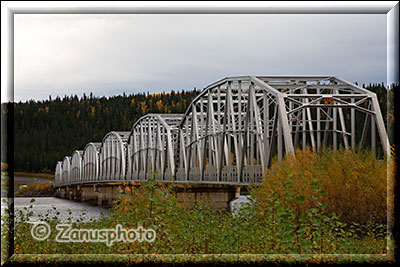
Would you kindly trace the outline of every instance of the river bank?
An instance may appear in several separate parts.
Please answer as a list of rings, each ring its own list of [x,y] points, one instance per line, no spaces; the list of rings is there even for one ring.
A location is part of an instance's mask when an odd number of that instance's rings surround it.
[[[36,189],[32,188],[31,189],[23,190],[22,189],[17,192],[15,192],[14,197],[55,197],[55,192],[54,188],[51,186],[40,189]]]
[[[14,197],[55,197],[55,192],[53,187],[54,185],[54,180],[51,176],[47,174],[25,173],[14,173]]]

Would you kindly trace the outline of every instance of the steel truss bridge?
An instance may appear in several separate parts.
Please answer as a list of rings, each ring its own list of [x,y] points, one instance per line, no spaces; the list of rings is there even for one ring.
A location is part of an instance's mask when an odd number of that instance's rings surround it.
[[[238,77],[227,77],[208,86],[192,101],[185,114],[148,114],[142,117],[135,123],[130,131],[113,131],[107,134],[100,143],[90,142],[81,150],[77,150],[57,163],[55,174],[55,186],[134,181],[144,181],[154,179],[164,182],[200,183],[211,184],[246,185],[258,182],[264,177],[273,157],[280,159],[285,155],[293,155],[296,148],[304,149],[308,146],[315,151],[319,151],[323,146],[330,147],[335,151],[341,146],[345,149],[354,151],[357,147],[370,148],[372,153],[376,153],[377,142],[381,145],[384,154],[389,154],[389,143],[376,94],[342,79],[331,76],[288,77],[268,76],[242,76]],[[356,121],[362,121],[363,126],[356,128]]]

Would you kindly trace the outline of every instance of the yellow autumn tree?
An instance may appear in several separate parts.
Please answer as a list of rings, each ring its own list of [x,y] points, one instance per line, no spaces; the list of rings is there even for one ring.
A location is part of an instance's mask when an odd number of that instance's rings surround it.
[[[91,109],[91,117],[94,118],[95,116],[95,107],[92,106]]]
[[[162,100],[160,100],[156,102],[156,106],[158,111],[162,112],[163,110],[163,105]]]
[[[143,102],[140,102],[140,109],[142,113],[142,115],[145,115],[147,113],[148,109],[147,105],[145,101],[141,101]]]

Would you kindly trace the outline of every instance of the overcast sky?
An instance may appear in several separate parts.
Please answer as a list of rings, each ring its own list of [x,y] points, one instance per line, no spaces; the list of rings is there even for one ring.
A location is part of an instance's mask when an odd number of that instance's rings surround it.
[[[39,100],[74,94],[92,93],[97,96],[108,96],[141,92],[157,93],[162,91],[202,89],[209,84],[227,76],[246,75],[334,75],[359,84],[373,82],[386,82],[386,14],[300,15],[262,14],[235,15],[193,14],[187,15],[165,14],[154,15],[144,14],[89,15],[75,14],[16,14],[14,22],[14,67],[14,101]]]

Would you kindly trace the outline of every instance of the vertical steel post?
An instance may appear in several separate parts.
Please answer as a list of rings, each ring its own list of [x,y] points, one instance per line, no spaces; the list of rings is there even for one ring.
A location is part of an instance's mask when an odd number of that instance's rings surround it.
[[[351,108],[351,143],[352,151],[355,152],[355,144],[356,136],[355,119],[355,108]],[[354,106],[355,101],[354,97],[353,99],[352,97],[351,102]]]
[[[371,149],[373,156],[376,156],[376,132],[375,117],[373,114],[371,117]]]
[[[372,106],[375,113],[376,121],[376,123],[382,146],[384,154],[386,155],[390,155],[390,149],[389,140],[386,132],[382,115],[380,110],[379,105],[376,94],[374,94],[372,98]]]
[[[337,150],[337,108],[333,108],[333,151],[336,152]]]

